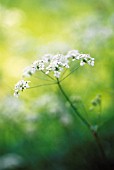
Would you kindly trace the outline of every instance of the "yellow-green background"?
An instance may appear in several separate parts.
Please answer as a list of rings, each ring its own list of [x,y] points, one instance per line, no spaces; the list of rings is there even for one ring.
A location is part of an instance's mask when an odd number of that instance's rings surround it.
[[[114,101],[114,20],[114,4],[113,0],[27,0],[0,0],[0,153],[1,169],[6,169],[3,165],[4,160],[13,157],[14,162],[18,162],[13,168],[10,160],[7,169],[11,169],[38,170],[48,169],[51,170],[71,170],[76,168],[82,170],[94,168],[99,159],[99,153],[91,135],[80,120],[74,120],[70,112],[72,112],[68,105],[56,87],[49,86],[28,90],[22,93],[19,99],[15,99],[13,96],[13,91],[15,83],[22,78],[23,69],[39,57],[47,53],[53,53],[51,54],[61,53],[65,54],[72,49],[77,49],[83,53],[88,53],[95,58],[95,66],[91,67],[87,66],[83,67],[78,70],[63,82],[63,87],[72,98],[80,96],[84,103],[88,113],[87,116],[84,112],[81,105],[82,112],[93,124],[97,124],[99,121],[99,112],[98,108],[92,111],[88,110],[91,106],[91,100],[98,94],[102,94],[102,112],[101,119],[102,125],[100,129],[100,133],[107,156],[111,163],[112,167],[114,156],[114,109],[113,105]],[[34,86],[45,82],[34,78],[31,80]]]

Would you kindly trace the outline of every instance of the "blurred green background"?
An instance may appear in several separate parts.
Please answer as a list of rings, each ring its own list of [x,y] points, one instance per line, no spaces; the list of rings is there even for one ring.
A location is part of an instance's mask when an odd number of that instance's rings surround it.
[[[57,87],[48,86],[32,89],[22,93],[18,99],[13,98],[13,89],[16,82],[22,78],[22,72],[25,67],[29,65],[38,58],[47,53],[55,54],[59,52],[64,54],[69,50],[76,49],[84,53],[88,53],[95,58],[95,67],[85,66],[78,70],[63,82],[63,87],[75,102],[85,117],[95,125],[99,123],[99,107],[92,109],[91,101],[97,94],[101,94],[102,98],[102,106],[100,134],[104,149],[110,164],[110,168],[114,169],[114,109],[113,105],[114,101],[114,1],[112,0],[53,0],[0,0],[0,170],[16,170],[20,169],[27,170],[84,170],[105,169],[100,162],[100,154],[93,138],[88,130],[78,118],[74,120],[71,113],[72,111],[67,103],[60,93]],[[35,86],[44,82],[42,80],[34,78],[32,81]],[[84,104],[87,111],[87,115],[84,111],[83,105],[79,103],[79,98]]]

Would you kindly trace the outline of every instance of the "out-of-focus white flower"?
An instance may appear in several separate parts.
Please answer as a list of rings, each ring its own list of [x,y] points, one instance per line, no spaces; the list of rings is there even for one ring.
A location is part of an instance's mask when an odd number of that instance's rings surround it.
[[[63,125],[66,127],[71,125],[73,122],[72,117],[70,115],[66,114],[67,115],[63,115],[60,117],[60,121],[62,124]]]
[[[79,54],[78,50],[72,50],[68,52],[67,55],[68,58],[72,58],[73,62],[75,59],[79,60],[79,56],[80,52]]]
[[[29,66],[25,68],[23,73],[23,77],[29,77],[36,72],[36,69],[33,67]]]
[[[0,170],[13,169],[19,169],[17,168],[21,166],[23,162],[23,158],[19,155],[13,153],[9,153],[0,157]]]
[[[54,76],[57,78],[61,77],[60,76],[60,72],[58,71],[54,71]]]
[[[19,92],[24,90],[25,89],[29,88],[30,87],[28,83],[31,81],[27,81],[21,80],[18,82],[17,83],[15,86],[14,92],[14,96],[17,97],[19,96]]]
[[[50,62],[53,56],[52,54],[45,54],[42,58],[45,63],[46,63]]]

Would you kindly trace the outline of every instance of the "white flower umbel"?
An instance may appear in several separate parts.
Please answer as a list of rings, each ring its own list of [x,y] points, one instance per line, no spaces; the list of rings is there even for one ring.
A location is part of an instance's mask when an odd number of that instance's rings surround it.
[[[78,52],[80,51],[76,50],[73,50],[69,51],[66,55],[60,54],[53,55],[51,54],[45,54],[42,58],[42,59],[34,61],[32,65],[26,68],[25,69],[23,75],[23,76],[27,77],[32,75],[37,71],[42,71],[46,74],[50,74],[48,73],[53,72],[54,77],[59,78],[60,78],[61,73],[64,69],[65,68],[69,68],[69,62],[73,62],[77,60],[81,61],[80,62],[80,66],[82,66],[86,64],[89,64],[90,66],[94,66],[94,58],[91,58],[89,54],[82,54]]]
[[[17,83],[15,86],[14,91],[14,96],[17,97],[19,96],[19,92],[24,90],[30,87],[28,83],[31,81],[27,81],[21,80],[18,82]]]
[[[90,66],[94,66],[94,58],[91,58],[89,54],[80,54],[80,58],[81,62],[80,60],[80,66],[82,66],[86,64],[86,63],[90,65]]]
[[[77,51],[79,50],[71,50],[73,51],[69,51],[67,55],[68,58],[72,58],[72,61],[79,60],[80,60],[80,66],[82,66],[86,64],[86,63],[92,66],[94,66],[94,58],[91,58],[89,54],[81,54]]]
[[[54,76],[57,78],[59,78],[62,70],[63,70],[64,67],[69,68],[68,62],[69,62],[66,56],[65,56],[61,54],[56,54],[58,55],[53,56],[50,61],[48,66],[46,68],[46,74],[49,74],[52,70],[54,72]]]
[[[83,65],[87,64],[91,66],[94,66],[94,58],[91,58],[89,54],[82,54],[77,50],[70,50],[72,51],[67,51],[69,52],[65,55],[61,54],[51,55],[53,54],[45,54],[41,59],[37,60],[36,60],[29,66],[24,69],[23,76],[26,77],[32,76],[34,74],[38,71],[42,71],[43,73],[49,75],[47,76],[54,80],[55,80],[54,78],[60,79],[61,73],[66,67],[67,70],[70,66],[71,62],[76,62],[78,60],[80,64],[80,66],[85,66]],[[17,97],[19,96],[19,92],[24,90],[25,89],[29,87],[28,83],[30,82],[28,81],[20,80],[15,86],[15,91],[14,95]],[[50,75],[51,73],[51,77]]]

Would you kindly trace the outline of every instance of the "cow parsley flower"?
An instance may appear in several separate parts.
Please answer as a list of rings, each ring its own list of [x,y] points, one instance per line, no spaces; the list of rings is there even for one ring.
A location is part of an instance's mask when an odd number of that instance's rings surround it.
[[[33,74],[37,71],[42,71],[46,74],[50,74],[48,73],[53,72],[54,77],[59,78],[61,74],[61,73],[64,69],[65,68],[69,68],[70,66],[69,67],[69,62],[71,62],[70,58],[71,60],[72,58],[72,62],[76,60],[79,60],[80,62],[80,66],[82,66],[86,64],[86,63],[90,65],[90,66],[94,66],[94,58],[91,58],[89,54],[82,54],[78,52],[80,51],[76,50],[73,50],[69,51],[66,55],[60,54],[53,55],[51,54],[47,54],[42,57],[42,59],[34,61],[32,65],[29,67],[25,68],[23,75],[28,77],[29,76]]]
[[[68,52],[67,55],[68,58],[72,58],[72,61],[81,59],[79,57],[80,52],[79,54],[78,50],[72,50]]]
[[[42,58],[45,63],[46,63],[50,62],[53,57],[53,55],[51,54],[45,54]]]
[[[57,78],[59,78],[62,70],[63,70],[64,67],[69,68],[68,62],[69,62],[66,56],[65,56],[61,54],[56,54],[58,55],[53,56],[50,61],[48,66],[46,68],[46,74],[49,74],[52,70],[54,72],[54,76]]]
[[[82,66],[86,64],[86,63],[90,65],[90,66],[94,66],[94,58],[91,58],[89,54],[81,54],[80,57],[81,62],[80,60],[80,66]]]
[[[85,66],[83,65],[87,64],[91,66],[94,66],[94,58],[91,58],[89,54],[82,54],[77,50],[70,50],[66,55],[60,54],[53,55],[51,54],[46,54],[40,59],[35,61],[29,66],[24,69],[23,75],[24,77],[28,77],[34,74],[39,71],[41,71],[45,74],[49,74],[48,75],[49,77],[53,79],[53,77],[50,76],[52,76],[54,76],[54,77],[59,79],[63,70],[66,68],[67,70],[70,66],[71,61],[72,62],[76,62],[78,59],[78,61],[80,64],[80,66]],[[28,86],[29,81],[20,80],[15,86],[15,91],[14,96],[18,97],[20,91],[22,91],[27,88],[29,88],[29,84]],[[51,75],[49,75],[51,72]]]
[[[23,72],[23,77],[29,77],[35,73],[36,72],[36,68],[31,66],[29,66],[25,68]]]
[[[27,81],[21,80],[18,82],[17,83],[15,86],[14,91],[14,96],[17,97],[19,96],[19,92],[24,90],[30,87],[28,83],[31,81]]]
[[[44,65],[44,60],[37,60],[33,62],[32,67],[33,68],[35,68],[37,70],[44,70],[45,64]]]

